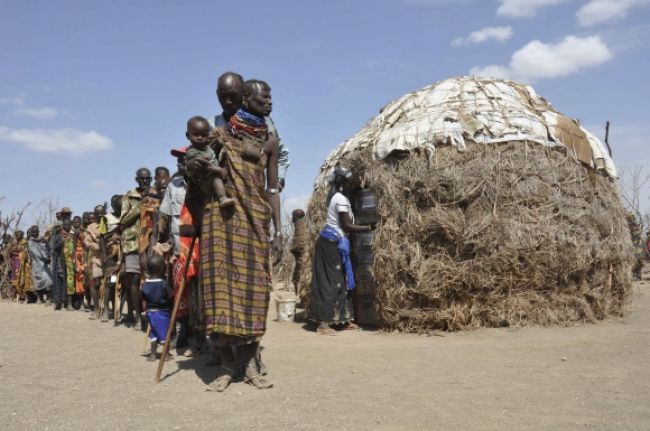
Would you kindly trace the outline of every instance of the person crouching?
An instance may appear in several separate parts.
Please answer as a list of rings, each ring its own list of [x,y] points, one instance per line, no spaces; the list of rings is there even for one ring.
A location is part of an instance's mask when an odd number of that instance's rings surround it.
[[[146,314],[151,328],[149,338],[151,350],[147,358],[148,361],[155,361],[158,344],[165,342],[170,322],[170,311],[172,304],[172,291],[167,281],[163,280],[161,276],[164,269],[164,261],[162,257],[158,255],[151,255],[146,262],[146,266],[147,278],[141,289],[141,297],[146,303]],[[171,354],[167,354],[167,358],[171,358]]]

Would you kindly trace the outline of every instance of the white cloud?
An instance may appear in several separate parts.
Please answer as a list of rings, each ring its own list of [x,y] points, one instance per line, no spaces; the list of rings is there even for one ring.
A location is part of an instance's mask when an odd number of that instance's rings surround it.
[[[20,95],[13,97],[0,97],[0,105],[4,105],[21,106],[24,104],[25,95],[24,94],[20,94]]]
[[[551,6],[554,6],[568,0],[498,0],[501,4],[497,10],[497,15],[513,18],[531,18],[535,16],[540,9]]]
[[[55,119],[60,113],[57,109],[49,107],[34,108],[26,105],[25,100],[28,94],[22,93],[13,97],[0,97],[0,105],[15,107],[14,114],[24,115],[43,120]]]
[[[611,59],[613,55],[609,49],[598,36],[584,37],[567,36],[557,44],[546,44],[537,40],[531,41],[512,55],[509,66],[490,65],[485,67],[475,67],[471,69],[470,74],[480,76],[503,78],[509,78],[531,82],[538,79],[562,77],[575,73],[584,68],[597,66]]]
[[[498,27],[485,27],[480,30],[472,32],[467,36],[454,39],[451,44],[454,46],[459,46],[482,43],[490,40],[494,40],[500,42],[504,42],[511,38],[513,34],[513,29],[509,26],[502,26]]]
[[[81,154],[112,149],[114,145],[111,139],[100,134],[95,131],[84,131],[73,129],[58,129],[54,130],[34,129],[10,129],[6,127],[0,127],[0,141],[12,142],[20,144],[28,149],[36,152],[55,153]]]
[[[604,22],[623,18],[628,15],[630,9],[636,7],[650,4],[650,0],[591,0],[580,8],[576,15],[580,25],[587,27]]]
[[[46,120],[53,119],[57,117],[59,113],[57,109],[49,107],[38,108],[20,107],[13,111],[17,114],[26,115],[37,119]]]

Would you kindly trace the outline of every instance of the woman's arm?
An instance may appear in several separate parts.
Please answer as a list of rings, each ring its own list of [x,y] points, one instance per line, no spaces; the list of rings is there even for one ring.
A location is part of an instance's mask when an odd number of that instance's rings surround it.
[[[278,155],[279,157],[278,140],[274,135],[270,135],[264,146],[264,150],[268,156],[268,161],[266,171],[266,182],[267,186],[266,190],[267,200],[271,207],[273,224],[275,229],[275,236],[272,242],[272,251],[276,254],[275,263],[280,261],[282,254],[282,243],[280,235],[281,231],[280,199],[279,194],[278,169]]]
[[[348,212],[339,212],[339,223],[343,231],[347,233],[361,233],[370,232],[373,228],[369,225],[357,225],[353,224],[350,216]]]

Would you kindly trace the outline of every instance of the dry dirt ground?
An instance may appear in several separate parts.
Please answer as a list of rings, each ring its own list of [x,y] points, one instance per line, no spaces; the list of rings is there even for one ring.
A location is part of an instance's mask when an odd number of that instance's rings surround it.
[[[147,362],[139,355],[143,347],[143,334],[135,330],[89,320],[87,313],[59,311],[41,305],[0,302],[0,430],[289,430],[437,430],[555,430],[559,429],[650,430],[650,282],[637,285],[632,312],[625,319],[565,328],[494,329],[426,336],[366,331],[349,331],[326,337],[304,330],[301,324],[271,321],[264,341],[264,357],[276,387],[262,392],[243,383],[235,383],[224,393],[205,392],[205,384],[215,377],[216,368],[203,366],[206,356],[190,359],[177,357],[166,365],[162,383],[153,383],[157,363]]]

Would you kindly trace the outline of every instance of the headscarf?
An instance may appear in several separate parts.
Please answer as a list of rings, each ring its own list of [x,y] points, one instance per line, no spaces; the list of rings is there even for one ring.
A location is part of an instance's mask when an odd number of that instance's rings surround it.
[[[336,166],[330,173],[327,177],[327,180],[331,187],[326,200],[326,206],[328,205],[333,195],[337,192],[342,192],[342,182],[347,179],[351,178],[353,174],[352,171],[344,167]]]

